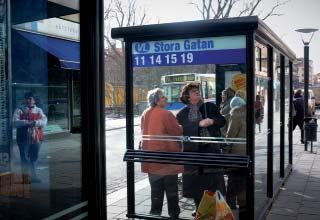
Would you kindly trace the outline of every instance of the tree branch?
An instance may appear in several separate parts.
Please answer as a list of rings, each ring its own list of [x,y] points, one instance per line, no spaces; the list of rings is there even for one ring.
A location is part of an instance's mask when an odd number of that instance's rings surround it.
[[[272,8],[262,19],[262,20],[266,20],[268,18],[272,16],[280,16],[284,14],[274,13],[275,9],[276,9],[281,6],[286,4],[292,0],[280,1],[278,0],[276,5],[272,7]]]
[[[190,5],[194,5],[199,13],[200,13],[204,21],[205,19],[204,14],[202,9],[201,11],[201,9],[198,4],[197,4],[193,2],[189,2]]]
[[[229,3],[227,10],[225,14],[225,17],[229,17],[230,15],[230,13],[232,9],[237,2],[239,2],[239,0],[230,0]]]
[[[255,12],[257,7],[261,2],[263,0],[257,0],[250,2],[251,8],[251,9],[248,15],[248,16],[252,16]]]

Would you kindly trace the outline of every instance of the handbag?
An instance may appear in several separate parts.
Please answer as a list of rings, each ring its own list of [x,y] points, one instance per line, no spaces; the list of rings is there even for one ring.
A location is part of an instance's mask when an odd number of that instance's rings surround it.
[[[198,208],[195,219],[198,220],[235,220],[235,218],[230,208],[220,191],[218,190],[215,192],[205,190]]]
[[[36,144],[44,140],[44,135],[42,129],[37,127],[29,127],[28,130],[28,143],[31,144]]]

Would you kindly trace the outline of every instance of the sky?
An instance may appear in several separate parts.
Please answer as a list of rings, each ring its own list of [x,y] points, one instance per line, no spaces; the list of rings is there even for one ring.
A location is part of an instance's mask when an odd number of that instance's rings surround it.
[[[268,18],[265,22],[289,47],[296,55],[298,57],[303,57],[303,44],[300,35],[294,30],[302,28],[315,28],[320,29],[320,0],[292,0],[280,7],[276,12],[283,14],[282,16],[276,16]],[[201,19],[201,15],[193,5],[188,4],[191,0],[137,0],[138,4],[146,9],[149,18],[147,23],[164,23],[184,21],[199,20]],[[315,34],[310,44],[310,59],[313,60],[314,66],[314,73],[320,73],[320,31],[315,33]],[[267,11],[274,5],[277,0],[265,0],[259,9],[261,11]],[[195,2],[201,0],[193,0]]]

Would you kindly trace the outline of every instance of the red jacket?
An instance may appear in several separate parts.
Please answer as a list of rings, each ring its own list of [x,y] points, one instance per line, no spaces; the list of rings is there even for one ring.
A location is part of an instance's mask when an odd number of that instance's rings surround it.
[[[24,144],[33,143],[33,141],[31,137],[33,137],[39,141],[43,141],[44,139],[44,134],[43,129],[45,125],[46,127],[47,122],[47,118],[45,114],[43,113],[42,109],[36,106],[30,108],[24,105],[21,106],[15,110],[13,117],[13,124],[17,129],[17,142],[20,146],[20,144]],[[31,129],[31,128],[28,127],[28,122],[35,121],[35,127],[33,127],[33,131],[36,131],[35,134],[30,133]],[[37,137],[32,136],[34,135]]]
[[[169,111],[165,109],[158,107],[151,107],[144,111],[141,117],[141,125],[142,135],[159,135],[178,136],[182,136],[182,127],[178,123],[176,119],[173,114]],[[177,174],[183,172],[183,166],[179,165],[168,164],[150,163],[141,163],[142,172],[159,175],[172,175]],[[182,150],[181,143],[176,141],[170,141],[148,140],[144,140],[142,143],[142,150],[153,151],[176,152],[181,152]]]

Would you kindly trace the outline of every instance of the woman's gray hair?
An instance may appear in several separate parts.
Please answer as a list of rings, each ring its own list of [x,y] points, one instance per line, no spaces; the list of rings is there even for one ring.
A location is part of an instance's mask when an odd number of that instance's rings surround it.
[[[153,89],[149,91],[148,92],[147,96],[148,106],[153,107],[155,107],[156,106],[158,101],[159,101],[161,97],[160,98],[160,93],[163,93],[163,90],[159,88],[154,88],[156,89]]]

